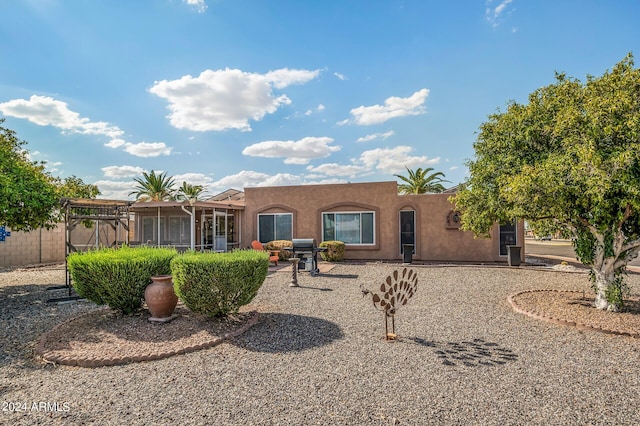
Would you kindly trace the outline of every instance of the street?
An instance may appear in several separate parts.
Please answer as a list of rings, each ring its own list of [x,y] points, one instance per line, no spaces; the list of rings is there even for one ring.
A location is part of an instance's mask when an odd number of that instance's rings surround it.
[[[525,239],[525,253],[528,255],[538,255],[542,256],[547,255],[564,257],[572,259],[576,258],[574,250],[571,242],[567,240],[562,240],[540,241],[529,238]],[[630,266],[640,266],[640,259],[636,258],[629,263]]]

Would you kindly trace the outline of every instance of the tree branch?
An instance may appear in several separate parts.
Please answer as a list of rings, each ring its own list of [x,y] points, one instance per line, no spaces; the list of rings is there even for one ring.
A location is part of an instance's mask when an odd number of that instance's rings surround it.
[[[627,203],[623,217],[617,226],[617,229],[621,229],[623,225],[628,219],[631,216],[632,212],[631,205],[628,203]]]

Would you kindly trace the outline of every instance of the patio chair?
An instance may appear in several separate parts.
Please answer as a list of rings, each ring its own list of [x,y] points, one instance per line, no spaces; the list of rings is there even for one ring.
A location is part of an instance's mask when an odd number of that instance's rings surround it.
[[[265,251],[269,253],[269,261],[274,263],[276,267],[278,265],[279,255],[279,250],[266,250],[263,245],[263,244],[256,240],[254,240],[251,244],[251,248],[254,250],[261,251]]]

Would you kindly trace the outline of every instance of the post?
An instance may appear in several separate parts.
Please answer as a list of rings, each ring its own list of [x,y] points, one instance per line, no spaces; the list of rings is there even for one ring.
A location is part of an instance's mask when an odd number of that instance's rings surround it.
[[[291,282],[289,286],[292,287],[299,287],[298,280],[297,282],[297,277],[298,263],[300,259],[296,257],[292,257],[288,259],[290,263],[291,261],[292,267],[292,275]]]

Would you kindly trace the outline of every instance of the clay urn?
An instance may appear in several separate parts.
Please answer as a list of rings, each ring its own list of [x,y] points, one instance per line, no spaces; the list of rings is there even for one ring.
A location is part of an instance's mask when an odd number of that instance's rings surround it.
[[[160,319],[171,318],[178,302],[178,298],[174,291],[173,287],[172,276],[170,275],[151,276],[152,283],[146,287],[144,295],[147,306],[151,314],[151,320]]]

